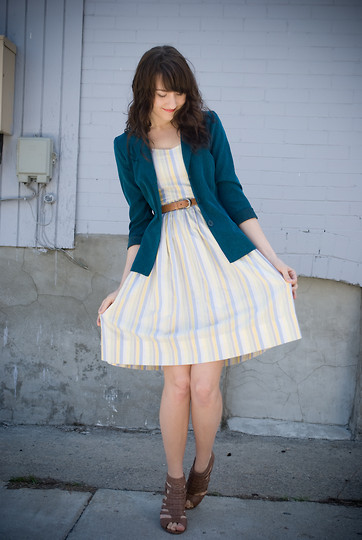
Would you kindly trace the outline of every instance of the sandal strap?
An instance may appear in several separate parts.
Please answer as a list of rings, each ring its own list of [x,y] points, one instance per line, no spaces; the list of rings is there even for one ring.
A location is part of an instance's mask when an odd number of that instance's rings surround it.
[[[187,495],[195,495],[202,494],[207,491],[211,473],[213,468],[214,460],[215,458],[212,452],[207,468],[201,473],[196,472],[194,468],[196,457],[190,472],[189,479],[187,485]]]
[[[185,506],[188,509],[196,508],[200,503],[203,499],[207,492],[211,473],[213,466],[215,457],[212,452],[207,468],[201,473],[195,472],[195,465],[196,457],[190,471],[189,476],[186,487],[186,502]]]
[[[168,523],[180,523],[186,528],[187,524],[187,520],[185,512],[186,490],[186,481],[185,476],[177,479],[171,477],[167,474],[165,486],[165,495],[163,499],[160,515],[160,520],[161,526],[169,532],[178,534],[182,531],[175,531],[167,529]]]

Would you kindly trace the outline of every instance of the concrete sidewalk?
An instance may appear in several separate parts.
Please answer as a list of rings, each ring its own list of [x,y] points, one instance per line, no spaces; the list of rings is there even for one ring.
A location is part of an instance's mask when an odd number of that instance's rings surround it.
[[[0,489],[0,538],[6,540],[35,539],[40,540],[73,539],[163,539],[166,535],[159,526],[158,518],[166,469],[160,432],[135,433],[103,428],[32,426],[1,426],[0,431],[1,448]],[[210,494],[197,509],[188,512],[188,529],[182,538],[202,539],[295,539],[300,538],[348,540],[362,537],[362,442],[348,441],[305,440],[243,435],[229,432],[219,432],[215,444],[216,462],[210,485]],[[54,478],[55,489],[8,489],[6,483],[12,478],[26,477],[30,475],[39,478]],[[191,465],[193,457],[192,433],[185,457],[185,471]],[[26,485],[14,481],[11,485]]]

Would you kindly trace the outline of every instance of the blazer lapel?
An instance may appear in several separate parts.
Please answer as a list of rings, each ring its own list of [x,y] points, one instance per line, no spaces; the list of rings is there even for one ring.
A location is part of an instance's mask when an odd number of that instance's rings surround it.
[[[140,163],[140,167],[142,182],[145,180],[149,188],[151,186],[158,190],[157,183],[157,179],[152,157],[151,151],[147,145],[143,143],[143,141],[138,140],[136,158]]]
[[[136,143],[135,154],[135,159],[137,162],[137,171],[135,179],[149,205],[154,212],[161,213],[161,204],[158,189],[157,177],[153,162],[151,151],[148,146],[138,139]]]
[[[191,158],[192,151],[190,145],[182,139],[182,135],[181,137],[181,141],[182,153],[185,166],[188,173],[189,173],[190,162]]]

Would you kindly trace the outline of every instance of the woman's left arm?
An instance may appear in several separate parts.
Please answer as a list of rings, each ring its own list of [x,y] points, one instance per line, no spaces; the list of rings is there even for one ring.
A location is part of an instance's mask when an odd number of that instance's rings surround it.
[[[294,269],[285,264],[276,254],[266,237],[256,218],[251,218],[239,224],[239,227],[246,236],[252,241],[255,246],[271,263],[281,274],[285,280],[292,285],[293,298],[296,299],[296,291],[298,287],[297,280],[297,275]]]

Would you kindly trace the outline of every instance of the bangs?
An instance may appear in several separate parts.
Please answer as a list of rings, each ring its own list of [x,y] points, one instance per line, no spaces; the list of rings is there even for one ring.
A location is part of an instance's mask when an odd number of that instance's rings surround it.
[[[169,63],[160,65],[157,75],[161,77],[163,85],[164,90],[187,94],[191,93],[193,85],[193,81],[190,77],[190,72],[186,72],[179,64],[174,65]]]

